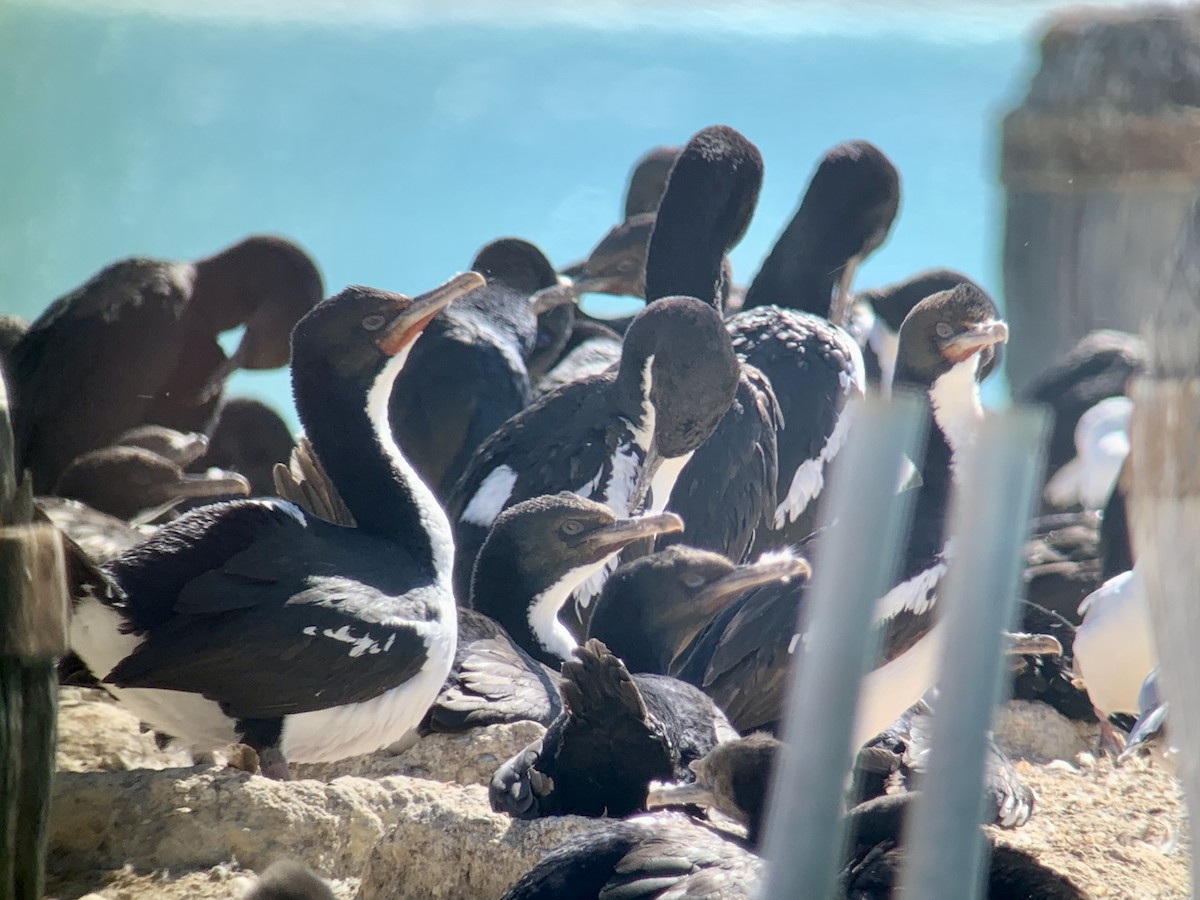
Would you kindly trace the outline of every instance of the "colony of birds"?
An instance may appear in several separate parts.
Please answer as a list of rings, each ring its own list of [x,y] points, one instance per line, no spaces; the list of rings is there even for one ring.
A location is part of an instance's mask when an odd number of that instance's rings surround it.
[[[923,398],[931,414],[924,450],[896,483],[916,495],[893,586],[876,603],[881,655],[865,683],[853,735],[859,751],[840,890],[853,897],[888,897],[903,850],[899,826],[919,780],[936,689],[938,591],[951,554],[946,505],[983,412],[978,393],[1009,333],[987,293],[963,273],[935,268],[885,288],[853,290],[855,266],[885,240],[899,207],[899,175],[882,151],[862,140],[836,145],[821,158],[795,214],[747,287],[735,280],[727,256],[746,231],[758,199],[764,164],[756,147],[730,127],[712,127],[642,158],[628,183],[624,217],[581,262],[558,269],[530,242],[504,237],[478,250],[467,271],[415,297],[354,285],[326,298],[318,267],[290,241],[256,235],[195,263],[124,259],[52,304],[31,324],[7,322],[3,349],[19,463],[31,473],[41,515],[66,532],[74,612],[63,679],[94,679],[162,737],[199,753],[245,744],[251,770],[287,780],[290,762],[337,762],[418,735],[528,719],[547,726],[546,736],[497,767],[489,789],[493,807],[520,819],[576,813],[612,822],[547,854],[506,897],[748,896],[763,872],[758,853],[789,672],[802,642],[806,589],[820,558],[816,511],[860,396],[902,390]],[[1026,397],[1056,410],[1044,506],[1030,528],[1022,630],[1059,638],[1062,655],[1012,655],[1012,693],[1104,725],[1105,748],[1125,756],[1162,740],[1165,709],[1137,693],[1156,663],[1125,526],[1120,472],[1128,452],[1126,382],[1143,360],[1134,337],[1096,333],[1044,373]],[[1078,888],[1018,849],[994,847],[987,870],[991,897],[1078,897]],[[264,404],[223,397],[224,379],[237,368],[274,368],[290,362],[300,439]],[[1033,813],[1032,794],[995,748],[987,766],[991,822],[1017,828]],[[578,302],[594,292],[643,297],[645,308],[629,320],[595,319]],[[1146,711],[1123,748],[1111,725]],[[245,334],[227,357],[217,335],[241,324]]]

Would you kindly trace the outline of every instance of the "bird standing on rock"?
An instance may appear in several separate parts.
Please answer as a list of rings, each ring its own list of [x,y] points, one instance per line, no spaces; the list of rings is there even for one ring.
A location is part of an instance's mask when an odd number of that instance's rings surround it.
[[[265,775],[287,778],[287,761],[332,761],[385,747],[415,727],[447,677],[456,644],[455,600],[451,588],[453,545],[445,513],[394,443],[388,420],[386,400],[420,330],[448,303],[485,283],[472,271],[416,299],[355,286],[316,306],[294,329],[292,377],[297,410],[312,448],[358,527],[348,529],[314,517],[282,500],[235,501],[197,509],[159,530],[151,540],[107,565],[108,591],[78,598],[71,628],[72,649],[146,723],[196,749],[207,750],[242,741],[258,752]]]

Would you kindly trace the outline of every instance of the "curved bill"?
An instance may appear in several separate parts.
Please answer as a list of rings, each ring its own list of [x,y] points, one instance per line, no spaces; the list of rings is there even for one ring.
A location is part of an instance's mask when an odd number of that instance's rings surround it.
[[[1053,636],[1044,634],[1034,634],[1018,632],[1005,632],[1006,652],[1010,655],[1053,656],[1061,656],[1063,652],[1061,642]]]
[[[470,271],[455,276],[436,288],[412,299],[406,308],[397,315],[386,327],[376,343],[382,351],[390,355],[396,354],[413,340],[435,315],[456,299],[486,284],[485,278],[477,272]]]
[[[947,340],[942,346],[942,352],[948,358],[956,362],[960,362],[976,352],[999,343],[1006,343],[1009,335],[1008,327],[1004,321],[992,320],[975,326]]]
[[[662,513],[620,519],[613,523],[596,529],[585,536],[583,541],[601,551],[609,551],[619,549],[637,540],[653,537],[662,534],[682,531],[684,526],[683,520],[675,513]]]
[[[770,554],[754,563],[740,566],[728,574],[712,582],[696,595],[689,605],[695,609],[711,615],[717,612],[733,600],[750,590],[763,585],[802,576],[811,576],[811,566],[806,559],[784,554]]]
[[[671,806],[693,805],[707,807],[715,804],[714,793],[710,788],[698,782],[686,784],[651,782],[647,794],[646,809]]]

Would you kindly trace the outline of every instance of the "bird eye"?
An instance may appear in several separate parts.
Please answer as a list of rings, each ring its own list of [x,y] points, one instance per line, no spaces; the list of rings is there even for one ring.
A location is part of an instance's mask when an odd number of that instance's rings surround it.
[[[364,318],[361,323],[363,328],[368,331],[376,331],[383,327],[386,320],[384,316],[380,315],[372,315]]]
[[[953,333],[952,327],[948,323],[940,322],[936,326],[936,332],[939,338],[944,339],[950,338]]]
[[[705,580],[703,576],[693,572],[688,572],[681,575],[681,580],[684,585],[691,589],[695,589],[699,588],[705,584]]]
[[[582,532],[584,527],[582,523],[578,520],[568,519],[562,524],[561,529],[562,533],[569,536],[575,536]]]

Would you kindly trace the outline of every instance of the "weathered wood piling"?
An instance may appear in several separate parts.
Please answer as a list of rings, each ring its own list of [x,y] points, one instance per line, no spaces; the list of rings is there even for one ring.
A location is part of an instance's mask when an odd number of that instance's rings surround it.
[[[38,900],[43,896],[44,866],[52,780],[54,772],[57,701],[56,660],[67,651],[69,614],[61,538],[52,526],[31,524],[33,512],[31,482],[16,471],[6,387],[0,376],[0,897],[4,900]]]
[[[1005,352],[1008,378],[1016,395],[1047,365],[1089,331],[1108,327],[1136,333],[1165,285],[1178,225],[1200,191],[1200,7],[1136,7],[1121,9],[1075,8],[1060,14],[1047,27],[1040,45],[1040,65],[1021,104],[1004,118],[1002,130],[1001,177],[1007,193],[1003,265],[1006,316],[1013,336]]]

